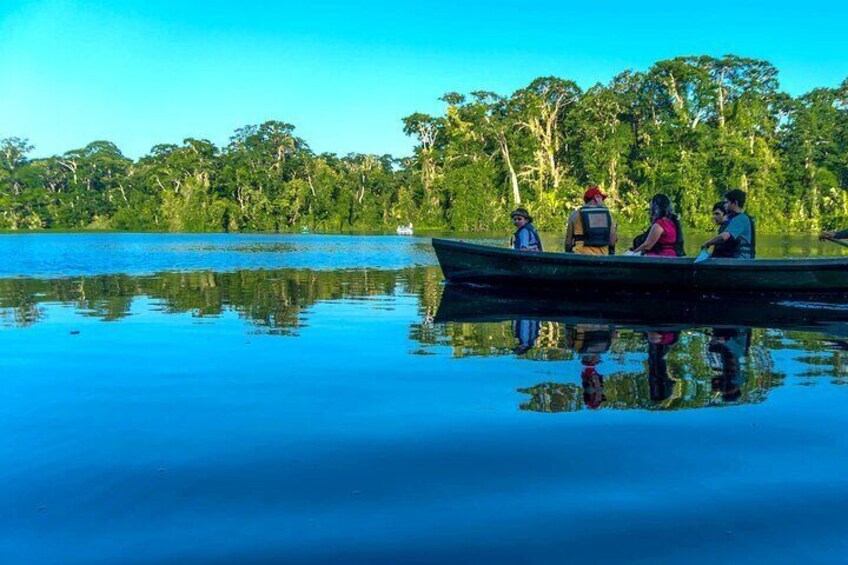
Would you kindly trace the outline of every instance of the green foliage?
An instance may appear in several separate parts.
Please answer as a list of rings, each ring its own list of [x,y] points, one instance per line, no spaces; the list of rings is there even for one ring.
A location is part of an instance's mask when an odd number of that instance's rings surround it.
[[[439,117],[415,112],[403,119],[403,131],[418,142],[408,159],[352,153],[345,156],[313,153],[291,124],[275,120],[239,128],[223,149],[205,140],[188,138],[180,144],[158,145],[135,163],[123,156],[114,144],[101,140],[59,156],[30,160],[31,144],[22,138],[0,139],[0,229],[78,228],[191,231],[290,231],[306,226],[318,231],[391,230],[400,224],[468,231],[510,230],[507,213],[519,204],[531,210],[539,228],[560,231],[569,212],[579,205],[584,186],[595,183],[611,195],[608,203],[622,225],[644,225],[648,200],[659,191],[669,195],[686,226],[712,230],[711,207],[730,188],[741,188],[749,193],[749,211],[758,218],[760,229],[808,231],[843,226],[848,206],[848,78],[836,88],[819,88],[795,99],[779,90],[776,70],[769,62],[732,56],[720,57],[681,57],[660,61],[644,72],[624,71],[608,83],[581,90],[573,81],[543,76],[508,96],[486,91],[443,94],[444,112]]]

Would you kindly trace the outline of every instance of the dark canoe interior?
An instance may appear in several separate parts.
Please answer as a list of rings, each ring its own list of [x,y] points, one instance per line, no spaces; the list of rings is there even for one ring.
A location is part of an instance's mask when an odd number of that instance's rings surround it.
[[[606,324],[643,330],[679,330],[695,327],[729,328],[756,327],[819,331],[826,331],[835,335],[848,335],[848,295],[829,294],[760,294],[694,295],[690,293],[663,292],[657,293],[631,292],[613,294],[602,291],[585,291],[568,296],[471,285],[451,285],[446,286],[435,318],[435,322],[495,322],[524,319],[554,321],[569,324]]]
[[[602,288],[620,290],[668,290],[688,292],[807,292],[848,293],[848,258],[758,260],[713,259],[694,264],[694,258],[671,258],[579,255],[562,253],[531,253],[443,239],[433,239],[432,243],[445,277],[450,282],[483,284],[501,286],[537,286],[549,291],[569,292],[577,288]]]

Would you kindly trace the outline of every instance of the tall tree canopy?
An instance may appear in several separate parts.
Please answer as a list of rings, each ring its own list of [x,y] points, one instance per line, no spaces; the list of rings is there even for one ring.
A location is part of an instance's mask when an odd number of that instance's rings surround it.
[[[530,208],[542,228],[560,230],[587,184],[596,184],[610,194],[609,205],[622,223],[644,224],[648,199],[657,192],[667,193],[687,226],[710,228],[710,206],[732,187],[748,191],[749,207],[763,229],[809,231],[843,224],[848,214],[848,78],[836,88],[818,88],[795,99],[780,90],[777,69],[766,61],[733,56],[681,57],[660,61],[644,72],[624,71],[609,82],[582,89],[571,80],[543,76],[509,95],[482,90],[442,95],[443,115],[413,113],[402,120],[401,129],[416,142],[413,154],[400,160],[388,155],[346,154],[315,154],[289,123],[270,121],[237,129],[226,146],[218,148],[208,140],[188,138],[179,144],[157,145],[137,161],[126,158],[112,142],[97,141],[57,156],[35,159],[30,141],[17,137],[0,138],[0,229],[80,228],[180,231],[286,231],[303,227],[326,231],[381,230],[412,222],[421,227],[482,231],[507,229],[509,210],[519,205]]]

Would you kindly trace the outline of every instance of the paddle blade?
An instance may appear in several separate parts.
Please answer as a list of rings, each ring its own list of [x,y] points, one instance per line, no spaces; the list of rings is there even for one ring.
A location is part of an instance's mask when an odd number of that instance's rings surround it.
[[[701,251],[695,259],[694,262],[696,264],[704,261],[710,257],[709,253],[706,249],[702,249]]]
[[[844,247],[848,247],[848,242],[842,240],[836,239],[828,239],[824,240],[830,242]]]

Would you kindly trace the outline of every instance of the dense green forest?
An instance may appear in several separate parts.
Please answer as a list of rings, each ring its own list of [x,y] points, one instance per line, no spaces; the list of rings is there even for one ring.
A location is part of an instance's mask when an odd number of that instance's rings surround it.
[[[568,212],[579,204],[584,186],[595,183],[610,194],[609,205],[623,224],[644,224],[648,199],[656,192],[668,193],[687,226],[710,228],[710,206],[729,188],[741,188],[749,193],[749,209],[765,230],[809,231],[844,223],[848,212],[848,78],[837,88],[818,88],[795,99],[779,89],[777,69],[766,61],[729,56],[718,58],[700,56],[659,61],[645,72],[624,71],[608,83],[582,90],[575,82],[554,77],[539,78],[509,96],[483,91],[444,94],[444,115],[412,114],[403,119],[404,132],[418,141],[412,156],[403,158],[362,154],[315,154],[290,124],[274,120],[238,129],[224,148],[203,139],[185,139],[181,145],[158,145],[134,162],[109,141],[98,141],[55,157],[30,158],[33,148],[25,138],[10,137],[0,140],[0,229],[95,229],[185,231],[287,231],[305,226],[318,231],[383,230],[413,221],[417,227],[480,231],[509,229],[508,211],[519,204],[530,209],[542,229],[561,230]]]

